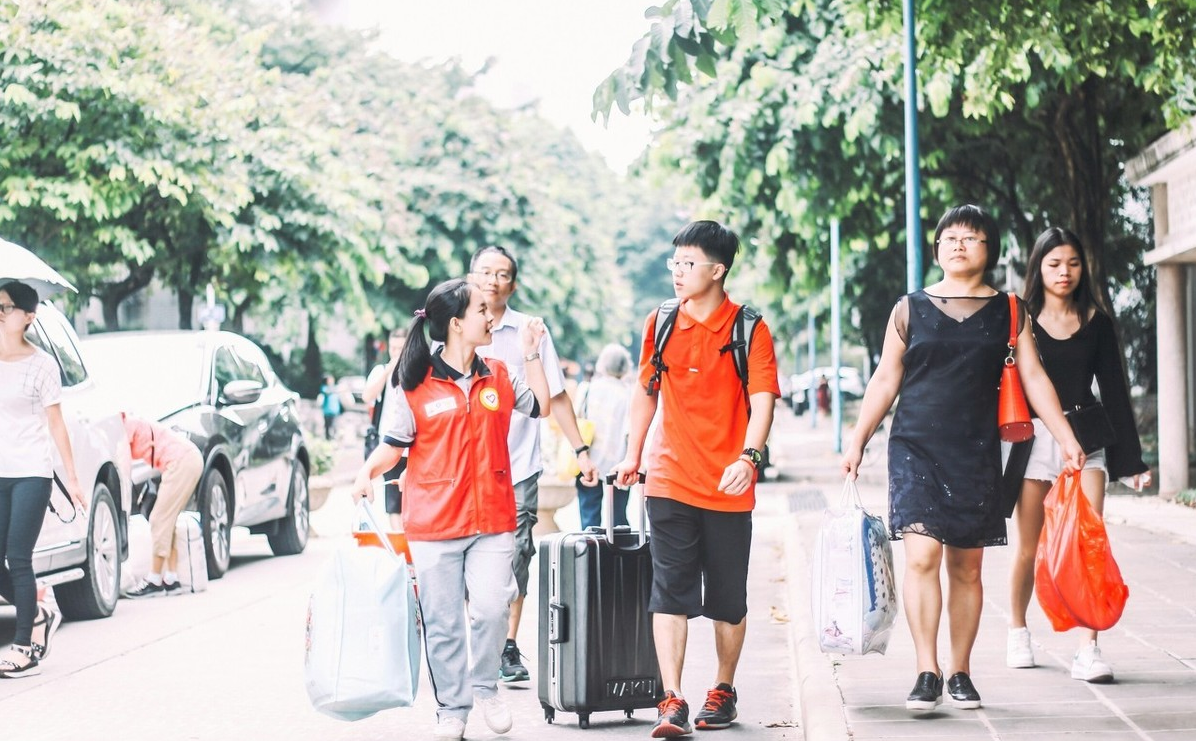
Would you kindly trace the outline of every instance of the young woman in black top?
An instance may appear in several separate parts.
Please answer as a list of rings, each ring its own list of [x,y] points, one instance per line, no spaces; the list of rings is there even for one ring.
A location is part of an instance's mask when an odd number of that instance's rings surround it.
[[[1143,461],[1120,349],[1112,319],[1098,307],[1082,245],[1074,233],[1054,226],[1039,235],[1030,256],[1024,297],[1033,321],[1033,330],[1043,364],[1065,411],[1095,403],[1092,387],[1094,377],[1116,435],[1115,444],[1087,456],[1081,476],[1082,489],[1097,512],[1102,512],[1107,478],[1133,477],[1132,483],[1137,489],[1150,484],[1150,471]],[[1007,664],[1016,669],[1036,666],[1025,617],[1034,585],[1034,555],[1044,520],[1044,499],[1062,469],[1058,445],[1036,417],[1035,436],[1015,515],[1020,540],[1011,575],[1011,622],[1007,646]],[[1112,670],[1102,657],[1096,642],[1097,632],[1084,630],[1083,645],[1074,656],[1071,674],[1075,679],[1091,682],[1112,682]]]

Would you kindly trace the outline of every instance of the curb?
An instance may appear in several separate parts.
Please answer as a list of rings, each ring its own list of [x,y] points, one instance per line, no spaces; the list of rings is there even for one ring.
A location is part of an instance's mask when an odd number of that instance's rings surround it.
[[[789,515],[789,527],[785,528],[785,546],[788,588],[791,645],[793,649],[797,704],[805,741],[847,741],[850,737],[844,713],[844,701],[835,678],[833,664],[821,650],[814,635],[811,615],[810,570],[801,534],[801,517],[795,513]]]

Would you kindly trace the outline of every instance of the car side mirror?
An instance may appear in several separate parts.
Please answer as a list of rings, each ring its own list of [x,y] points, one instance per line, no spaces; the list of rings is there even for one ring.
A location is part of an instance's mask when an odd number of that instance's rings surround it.
[[[264,392],[264,387],[256,381],[244,380],[233,380],[224,385],[221,391],[219,402],[224,405],[246,404],[256,402]]]

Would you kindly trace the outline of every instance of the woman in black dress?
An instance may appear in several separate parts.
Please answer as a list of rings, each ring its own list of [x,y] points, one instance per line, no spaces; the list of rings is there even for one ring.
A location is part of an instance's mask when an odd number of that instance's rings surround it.
[[[1136,489],[1150,484],[1150,471],[1144,462],[1123,366],[1123,357],[1112,318],[1101,310],[1095,296],[1082,245],[1076,234],[1056,226],[1043,232],[1035,243],[1028,262],[1025,298],[1042,361],[1064,408],[1070,410],[1096,403],[1091,388],[1095,378],[1117,442],[1086,457],[1080,485],[1096,511],[1102,513],[1107,478],[1131,478]],[[1020,539],[1011,574],[1011,618],[1007,646],[1007,665],[1015,669],[1036,666],[1025,616],[1033,590],[1035,552],[1044,520],[1044,499],[1060,472],[1058,444],[1035,418],[1035,436],[1014,518]],[[1074,679],[1096,683],[1113,681],[1113,673],[1096,643],[1097,631],[1083,630],[1081,646],[1072,660],[1071,675]]]
[[[866,390],[854,434],[841,464],[846,477],[856,477],[865,445],[900,393],[889,437],[890,536],[904,541],[905,551],[903,603],[915,647],[918,677],[905,705],[909,710],[932,711],[942,700],[944,684],[957,708],[979,708],[981,699],[970,678],[970,655],[978,630],[983,598],[981,571],[984,546],[1006,543],[1006,528],[1000,502],[1001,465],[997,418],[998,387],[1007,347],[1011,317],[1008,298],[985,283],[985,273],[995,267],[1000,250],[998,229],[990,214],[973,205],[951,208],[937,224],[934,255],[944,274],[941,282],[901,298],[890,316],[879,365]],[[1067,423],[1054,390],[1040,362],[1023,309],[1020,313],[1016,362],[1028,399],[1060,446],[1068,467],[1080,468],[1084,455]],[[938,660],[937,639],[944,601],[939,572],[945,562],[948,580],[947,605],[951,647],[946,683]]]

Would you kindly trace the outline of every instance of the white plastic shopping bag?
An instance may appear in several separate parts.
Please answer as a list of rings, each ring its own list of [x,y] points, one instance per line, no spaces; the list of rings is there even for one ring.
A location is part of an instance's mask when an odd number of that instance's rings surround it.
[[[848,479],[845,484],[840,506],[826,511],[818,534],[814,558],[812,591],[815,626],[821,650],[827,653],[855,654],[884,653],[896,618],[897,604],[891,545],[883,521],[863,509],[854,480]]]
[[[151,529],[146,517],[136,513],[128,518],[128,557],[121,567],[121,594],[126,595],[139,586],[141,582],[147,578],[151,569],[152,545]]]
[[[206,590],[209,581],[205,548],[203,542],[200,515],[193,511],[182,511],[176,521],[174,546],[177,556],[177,571],[180,584],[185,592],[196,593]]]
[[[384,709],[410,706],[416,697],[420,657],[416,598],[406,561],[394,551],[367,507],[363,505],[360,510],[386,546],[338,549],[319,574],[309,602],[306,631],[305,683],[314,709],[332,717],[350,721],[364,719]]]

